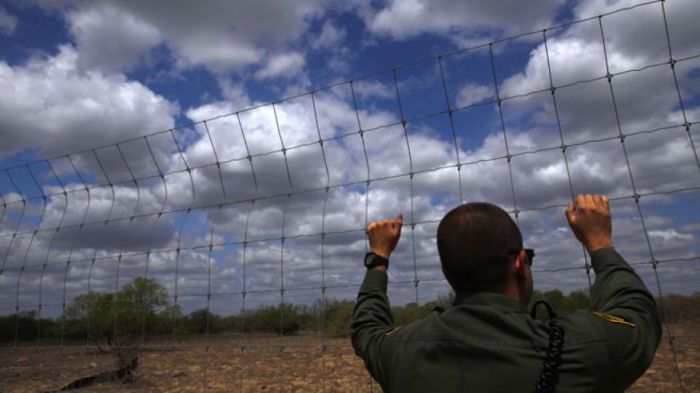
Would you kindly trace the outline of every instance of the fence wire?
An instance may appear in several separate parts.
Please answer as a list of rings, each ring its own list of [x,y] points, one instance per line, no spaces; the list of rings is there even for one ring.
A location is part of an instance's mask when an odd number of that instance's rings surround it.
[[[60,319],[60,343],[47,341],[41,327],[43,315],[53,319],[64,314],[77,294],[112,290],[116,294],[133,275],[154,278],[168,287],[173,305],[185,311],[199,303],[205,311],[204,340],[193,345],[178,334],[181,316],[173,311],[170,339],[161,346],[173,348],[191,345],[202,351],[201,388],[216,390],[209,377],[222,362],[214,356],[224,346],[235,348],[240,364],[230,383],[240,391],[247,390],[260,356],[268,357],[270,374],[261,376],[282,391],[294,388],[287,362],[300,360],[310,345],[286,338],[287,304],[309,304],[320,298],[320,342],[308,364],[319,360],[319,370],[314,370],[321,391],[335,391],[337,372],[329,357],[338,355],[338,343],[327,337],[326,314],[329,300],[354,294],[359,287],[365,227],[370,220],[393,213],[395,201],[386,201],[380,212],[371,205],[372,195],[381,198],[384,184],[407,181],[407,191],[399,205],[407,209],[402,255],[408,262],[394,266],[389,286],[406,301],[425,303],[421,288],[428,297],[445,288],[433,257],[425,257],[424,233],[433,229],[441,218],[415,214],[421,186],[415,178],[449,172],[456,174],[456,189],[450,202],[455,205],[474,195],[473,185],[463,179],[465,172],[481,170],[483,165],[505,165],[508,210],[522,228],[525,215],[559,213],[582,187],[576,187],[571,168],[571,148],[601,148],[608,142],[619,142],[631,193],[614,195],[610,199],[621,206],[633,205],[647,252],[630,263],[640,269],[650,269],[662,311],[664,290],[658,268],[683,264],[697,265],[700,254],[660,257],[650,238],[649,221],[656,218],[642,206],[644,201],[692,195],[700,190],[700,162],[692,131],[697,124],[691,118],[677,69],[700,58],[700,53],[674,57],[665,1],[658,0],[436,56],[268,103],[136,138],[3,169],[0,222],[0,280],[2,291],[0,314],[17,316],[12,348],[21,347],[20,313],[35,312],[39,321],[34,348],[43,349],[71,347],[66,337],[66,318]],[[648,129],[630,129],[621,118],[617,79],[663,69],[670,69],[681,121]],[[612,16],[657,6],[667,48],[667,59],[631,69],[613,69],[605,21]],[[629,139],[653,135],[675,135],[684,131],[697,170],[694,182],[640,187],[628,149]],[[560,102],[562,91],[574,91],[600,82],[607,84],[615,123],[615,134],[568,142]],[[556,85],[550,45],[564,30],[595,23],[603,53],[605,73]],[[514,150],[506,105],[544,95],[550,95],[556,144]],[[561,152],[565,197],[530,206],[523,204],[516,186],[518,160]],[[497,46],[510,45],[521,40],[532,46],[542,44],[546,74],[546,86],[505,96]],[[253,343],[233,340],[224,344],[213,339],[211,310],[245,316],[248,311],[273,302],[273,296],[279,309],[279,336]],[[492,98],[459,104],[452,99],[449,62],[460,61],[474,52],[488,60]],[[469,159],[462,142],[470,137],[459,126],[458,115],[491,108],[495,111],[504,154]],[[454,149],[453,162],[425,167],[416,159],[426,147],[414,139],[412,127],[443,120],[441,131]],[[403,93],[415,67],[428,67],[440,87],[441,107],[415,114],[406,107],[417,105]],[[374,173],[375,169],[392,163],[372,162],[377,136],[396,129],[407,154],[408,169]],[[376,123],[362,106],[361,89],[382,78],[386,80],[383,99],[393,102],[397,116]],[[330,96],[347,102],[355,128],[329,134],[322,120]],[[306,99],[314,138],[301,139],[283,132],[289,113],[285,105],[293,105]],[[666,322],[665,339],[670,349],[673,373],[681,392],[687,389],[679,363],[682,341],[698,336],[674,334],[674,326]],[[577,272],[590,288],[592,267],[582,246],[578,264],[550,264],[532,270],[539,274]],[[345,192],[364,213],[348,227],[331,224],[343,218],[335,194]],[[342,167],[358,167],[363,176],[352,178],[337,172],[338,148],[357,143],[357,160],[341,162]],[[320,152],[317,162],[306,162],[302,177],[296,176],[295,158],[312,148]],[[263,111],[271,112],[271,133],[261,139],[254,117]],[[304,202],[321,210],[320,226],[315,230],[304,218]],[[318,246],[312,270],[300,263],[297,251]],[[278,213],[280,224],[261,231],[260,223],[271,219],[271,209]],[[224,137],[238,141],[233,149],[216,137],[225,123]],[[89,338],[94,327],[88,319],[83,348],[94,348]],[[141,338],[144,342],[150,322],[144,312],[141,317]],[[164,383],[173,390],[179,384],[175,371]],[[114,314],[110,316],[113,333],[122,321]],[[379,391],[365,373],[367,391]],[[280,147],[260,150],[261,141]],[[341,270],[333,260],[351,261]],[[134,273],[134,260],[143,265],[139,274]],[[240,331],[245,333],[247,320],[240,318]],[[298,276],[310,276],[319,282],[300,280]],[[234,258],[236,268],[221,261]],[[94,209],[107,212],[95,218]],[[437,274],[424,274],[425,269],[437,270]],[[317,173],[321,181],[310,181]]]

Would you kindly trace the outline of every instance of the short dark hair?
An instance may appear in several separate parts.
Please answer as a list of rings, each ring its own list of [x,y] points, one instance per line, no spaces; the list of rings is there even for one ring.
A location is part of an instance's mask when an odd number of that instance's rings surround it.
[[[500,293],[505,289],[509,272],[509,266],[523,246],[521,233],[513,219],[500,207],[484,202],[472,202],[457,207],[447,213],[438,226],[437,235],[437,245],[444,273],[453,290],[457,293],[492,292]]]

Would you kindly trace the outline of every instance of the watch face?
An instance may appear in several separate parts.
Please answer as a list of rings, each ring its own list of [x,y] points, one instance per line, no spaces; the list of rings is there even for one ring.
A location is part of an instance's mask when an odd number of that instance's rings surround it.
[[[374,254],[370,253],[367,253],[364,260],[364,265],[367,267],[371,267],[374,260]]]
[[[388,265],[388,260],[382,257],[377,255],[372,252],[368,252],[365,257],[364,263],[365,267],[370,268],[381,265],[386,266]]]

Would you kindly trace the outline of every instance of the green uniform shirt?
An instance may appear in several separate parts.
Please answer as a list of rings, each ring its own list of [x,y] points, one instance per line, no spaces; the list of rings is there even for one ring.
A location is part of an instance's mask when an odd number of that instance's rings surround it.
[[[353,346],[357,355],[363,359],[368,370],[386,392],[533,392],[542,370],[548,343],[548,327],[546,321],[532,319],[525,307],[507,297],[492,293],[482,293],[457,299],[455,305],[444,311],[433,311],[427,317],[395,329],[386,292],[387,273],[369,269],[360,290],[351,325]],[[641,376],[651,363],[660,340],[661,328],[654,298],[634,271],[617,252],[611,249],[599,249],[591,257],[597,280],[591,289],[591,309],[577,311],[557,318],[566,335],[556,392],[621,392]]]

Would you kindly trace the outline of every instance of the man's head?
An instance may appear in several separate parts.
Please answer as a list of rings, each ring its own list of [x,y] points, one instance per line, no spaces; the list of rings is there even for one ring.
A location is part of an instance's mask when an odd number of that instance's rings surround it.
[[[447,280],[456,293],[494,292],[503,294],[516,291],[521,302],[528,303],[532,290],[532,278],[526,256],[523,250],[522,236],[519,229],[513,220],[503,209],[489,203],[475,202],[462,205],[450,211],[440,222],[437,232],[437,243],[443,271]]]

